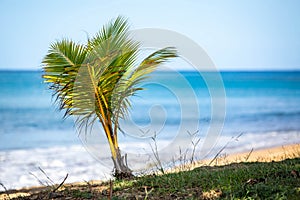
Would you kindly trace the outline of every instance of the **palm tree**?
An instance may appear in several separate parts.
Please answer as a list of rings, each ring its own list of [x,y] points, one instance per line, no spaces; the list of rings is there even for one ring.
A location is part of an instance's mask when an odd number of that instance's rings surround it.
[[[120,130],[118,120],[127,116],[128,110],[131,106],[130,101],[130,97],[136,94],[136,92],[143,89],[139,86],[159,65],[172,58],[177,57],[176,49],[171,47],[164,48],[154,52],[139,63],[137,63],[137,59],[140,49],[140,43],[130,38],[127,20],[120,16],[103,27],[93,38],[89,38],[86,45],[76,43],[68,39],[64,39],[55,42],[51,45],[47,54],[42,61],[43,67],[43,77],[53,91],[55,98],[60,110],[65,110],[64,118],[71,115],[76,117],[76,123],[82,128],[90,127],[95,123],[99,122],[102,126],[109,144],[114,166],[114,176],[118,178],[124,178],[132,176],[132,172],[128,166],[124,156],[121,156],[121,152],[118,145],[118,130]]]

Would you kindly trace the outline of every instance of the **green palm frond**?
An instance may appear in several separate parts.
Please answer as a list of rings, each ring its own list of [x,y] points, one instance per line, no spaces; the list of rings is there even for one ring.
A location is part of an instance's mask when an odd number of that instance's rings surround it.
[[[131,106],[130,101],[130,97],[136,94],[136,92],[143,89],[139,86],[148,76],[152,72],[161,64],[171,58],[178,57],[175,48],[166,48],[156,51],[147,57],[140,63],[136,63],[139,52],[140,43],[130,38],[127,20],[119,16],[116,20],[112,21],[102,28],[94,37],[89,39],[86,45],[77,44],[70,40],[66,39],[56,42],[51,45],[47,55],[43,58],[43,68],[44,72],[43,77],[53,91],[60,109],[65,111],[65,116],[71,115],[78,116],[78,122],[81,127],[86,127],[99,120],[103,127],[108,139],[113,145],[117,145],[117,139],[118,119],[121,117],[126,117],[128,110]]]
[[[79,69],[84,61],[87,53],[85,46],[77,44],[72,41],[65,39],[61,40],[63,41],[58,41],[52,44],[47,54],[43,60],[43,65],[44,73],[43,77],[47,83],[51,84],[50,88],[54,90],[54,94],[57,98],[56,99],[59,104],[59,109],[66,109],[65,115],[69,114],[73,106],[72,101],[72,93],[74,85],[75,80]]]
[[[149,74],[154,71],[157,67],[159,65],[171,58],[177,57],[177,52],[175,48],[169,47],[157,51],[153,53],[144,59],[139,65],[136,69],[132,69],[127,71],[119,82],[117,87],[115,87],[115,96],[114,94],[115,99],[112,104],[115,106],[114,111],[117,116],[115,120],[119,117],[125,118],[128,110],[131,106],[129,99],[131,96],[135,95],[137,91],[144,89],[138,86],[149,77]]]

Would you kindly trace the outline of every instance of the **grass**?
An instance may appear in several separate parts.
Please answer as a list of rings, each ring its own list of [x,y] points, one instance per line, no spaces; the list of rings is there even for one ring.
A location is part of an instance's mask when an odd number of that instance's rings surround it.
[[[130,180],[99,183],[87,183],[84,185],[64,185],[55,192],[48,191],[44,189],[24,197],[17,197],[16,199],[87,199],[158,199],[296,199],[300,199],[300,158],[295,158],[277,162],[235,163],[223,166],[217,166],[211,167],[205,166],[186,171],[161,175],[151,175],[140,177]],[[25,193],[25,191],[17,191]]]

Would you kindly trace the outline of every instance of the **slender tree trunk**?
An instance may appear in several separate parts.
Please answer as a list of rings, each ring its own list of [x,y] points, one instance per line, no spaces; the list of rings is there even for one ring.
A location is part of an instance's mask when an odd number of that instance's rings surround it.
[[[114,165],[114,169],[113,176],[118,179],[128,179],[133,177],[132,170],[128,167],[127,160],[127,155],[126,153],[123,157],[121,154],[121,152],[118,146],[117,136],[116,131],[114,134],[113,129],[111,124],[111,120],[109,120],[108,124],[102,123],[102,125],[105,131],[106,135],[110,148],[112,154],[112,158]],[[106,118],[110,119],[109,116]],[[116,128],[115,131],[117,130]]]
[[[123,157],[121,154],[121,152],[119,148],[118,148],[115,150],[116,154],[116,158],[112,157],[112,159],[114,163],[114,172],[113,176],[117,178],[118,179],[126,179],[131,178],[133,177],[132,170],[128,167],[127,160],[127,155],[126,153]]]

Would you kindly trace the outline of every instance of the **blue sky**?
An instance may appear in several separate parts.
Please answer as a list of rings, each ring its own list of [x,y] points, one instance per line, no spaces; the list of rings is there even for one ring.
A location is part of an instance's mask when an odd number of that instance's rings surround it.
[[[199,44],[214,61],[219,70],[278,70],[287,69],[300,70],[300,0],[246,0],[242,1],[236,0],[222,0],[216,1],[212,0],[202,1],[193,0],[179,1],[166,1],[153,0],[149,1],[129,0],[115,0],[111,1],[105,0],[75,0],[71,1],[53,0],[49,1],[35,0],[0,0],[0,45],[0,69],[39,69],[41,60],[46,53],[51,42],[66,37],[82,42],[86,41],[86,32],[92,35],[99,30],[101,26],[111,19],[119,15],[128,17],[132,29],[145,28],[162,28],[172,30],[185,35]]]

